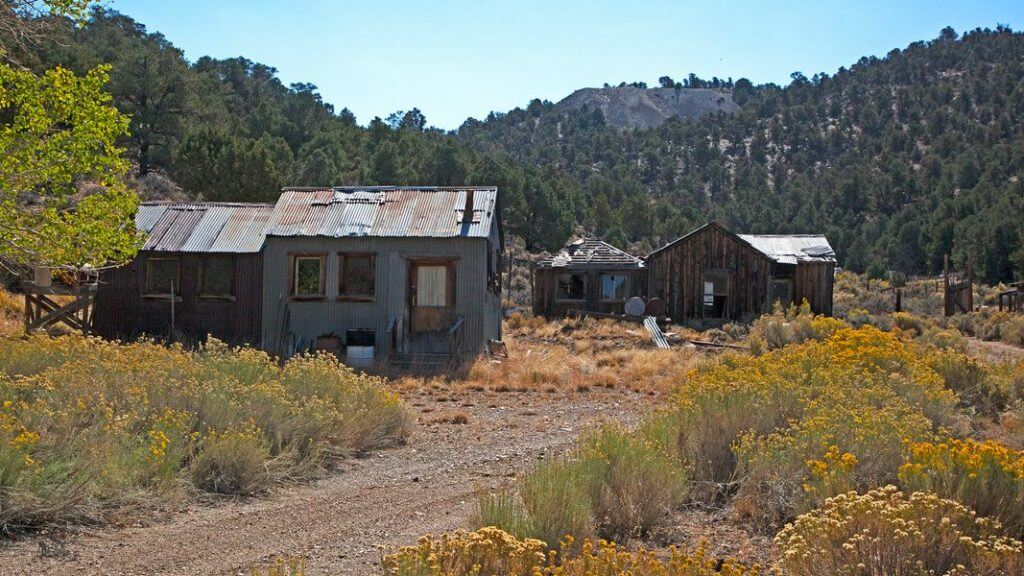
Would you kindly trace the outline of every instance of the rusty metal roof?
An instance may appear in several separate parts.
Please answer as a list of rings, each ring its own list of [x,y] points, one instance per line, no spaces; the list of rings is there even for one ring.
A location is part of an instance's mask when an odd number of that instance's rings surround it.
[[[836,262],[835,252],[824,235],[757,235],[739,234],[738,236],[750,244],[756,249],[776,261],[785,264],[795,264],[799,262]]]
[[[497,189],[493,187],[422,187],[373,186],[369,187],[286,188],[274,208],[267,227],[267,236],[310,236],[333,237],[371,236],[386,237],[488,237],[496,214],[497,206]],[[468,194],[473,194],[471,218],[464,222],[463,215]]]
[[[542,259],[536,263],[536,267],[545,268],[598,268],[607,269],[642,268],[644,265],[642,260],[623,251],[605,242],[591,238],[584,238],[570,242],[558,252]]]
[[[141,250],[173,252],[255,253],[261,250],[264,243],[266,224],[274,206],[269,204],[240,203],[152,202],[144,202],[140,206],[136,216],[136,227],[148,235]]]

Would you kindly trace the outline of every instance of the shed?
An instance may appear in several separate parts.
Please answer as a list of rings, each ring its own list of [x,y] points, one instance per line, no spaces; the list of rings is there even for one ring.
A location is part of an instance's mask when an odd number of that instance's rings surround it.
[[[650,254],[647,259],[650,296],[665,299],[669,316],[677,321],[713,325],[735,320],[746,321],[769,311],[776,301],[785,306],[806,300],[816,314],[832,315],[834,269],[836,265],[835,254],[824,235],[760,235],[736,234],[717,223],[709,223],[685,235]]]
[[[268,204],[170,202],[143,202],[137,212],[135,225],[148,236],[136,257],[126,265],[101,273],[93,320],[95,331],[103,337],[127,339],[144,334],[199,341],[210,335],[233,344],[259,345],[260,340],[262,288],[262,253],[265,226],[274,207]]]
[[[642,296],[646,287],[646,276],[643,260],[627,253],[605,242],[591,238],[573,240],[558,252],[538,261],[533,268],[533,310],[536,315],[551,317],[563,316],[572,310],[622,314],[625,301],[634,296]]]
[[[264,253],[262,347],[284,356],[314,346],[319,338],[330,335],[341,340],[341,346],[357,346],[363,353],[369,349],[376,358],[410,356],[462,357],[483,351],[489,340],[501,338],[501,263],[503,240],[497,189],[493,187],[376,186],[372,187],[285,188],[268,220]]]

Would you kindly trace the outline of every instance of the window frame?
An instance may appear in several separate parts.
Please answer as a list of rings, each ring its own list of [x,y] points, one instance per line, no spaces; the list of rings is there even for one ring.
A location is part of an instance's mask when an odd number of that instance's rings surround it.
[[[732,279],[731,271],[726,269],[706,269],[701,271],[701,317],[708,319],[727,319],[729,316],[729,304],[731,299]],[[711,292],[712,302],[710,305],[706,301],[707,294],[706,289],[707,278],[709,274],[712,275],[720,275],[724,280],[725,290],[723,294],[716,291]],[[721,315],[709,315],[709,308],[713,311],[716,306],[714,302],[719,297],[724,298],[721,308]]]
[[[169,256],[147,256],[145,260],[143,282],[141,287],[142,297],[150,299],[160,299],[169,300],[173,297],[177,301],[181,301],[181,258],[178,256]],[[150,279],[152,271],[151,264],[154,261],[173,261],[176,267],[175,278],[175,290],[173,295],[169,292],[150,292]]]
[[[611,303],[624,302],[632,297],[633,289],[632,291],[633,276],[629,273],[609,271],[611,272],[599,272],[598,279],[600,295],[599,301],[607,303]],[[626,293],[623,298],[606,298],[604,292],[604,277],[619,277],[623,279],[623,285]]]
[[[327,254],[323,252],[315,252],[313,253],[293,253],[289,254],[291,263],[289,281],[289,291],[290,299],[296,301],[314,301],[326,299],[326,274]],[[313,295],[302,295],[298,294],[298,271],[299,261],[306,260],[318,260],[320,264],[319,294]]]
[[[235,255],[225,254],[209,254],[201,256],[199,264],[199,288],[198,295],[201,300],[208,300],[235,301],[235,291],[236,269],[237,264]],[[225,294],[211,293],[206,291],[206,263],[213,260],[223,260],[228,262],[231,276],[231,282],[230,293]]]
[[[587,295],[589,287],[589,275],[582,272],[562,272],[555,275],[555,301],[559,302],[578,303],[587,301]],[[569,277],[570,279],[575,276],[578,276],[582,278],[582,296],[578,298],[563,298],[560,296],[559,285],[562,277]]]
[[[338,295],[336,299],[340,301],[365,302],[374,302],[376,299],[377,272],[376,265],[377,254],[373,252],[347,251],[340,251],[337,253],[339,266],[338,277]],[[357,294],[348,292],[346,278],[350,257],[366,258],[369,259],[370,267],[370,278],[371,282],[369,294]]]

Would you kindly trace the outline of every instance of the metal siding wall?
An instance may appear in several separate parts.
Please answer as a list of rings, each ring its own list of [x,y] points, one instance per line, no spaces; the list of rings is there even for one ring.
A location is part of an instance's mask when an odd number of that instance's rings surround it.
[[[128,339],[142,335],[167,336],[170,330],[171,312],[170,302],[143,298],[141,294],[145,279],[145,262],[147,257],[179,257],[181,269],[180,302],[175,303],[175,328],[191,339],[200,340],[211,334],[217,338],[235,344],[258,344],[259,340],[261,280],[260,267],[262,260],[261,254],[228,255],[235,257],[235,301],[199,300],[198,295],[199,269],[202,255],[145,251],[124,266],[104,272],[97,296],[96,317],[97,333],[104,337]]]
[[[262,347],[277,353],[283,313],[282,302],[286,301],[290,315],[289,330],[298,336],[301,349],[308,347],[319,335],[334,332],[343,337],[347,329],[371,329],[376,331],[376,345],[379,352],[387,347],[386,332],[391,316],[401,316],[403,328],[408,329],[407,284],[407,260],[419,257],[449,257],[457,259],[456,273],[455,314],[464,316],[460,353],[480,352],[487,339],[500,334],[500,305],[496,296],[486,289],[487,269],[487,243],[485,239],[448,238],[371,238],[269,237],[264,248]],[[370,252],[376,254],[376,300],[372,302],[337,301],[339,286],[338,251]],[[291,253],[327,253],[325,299],[316,301],[288,301]]]

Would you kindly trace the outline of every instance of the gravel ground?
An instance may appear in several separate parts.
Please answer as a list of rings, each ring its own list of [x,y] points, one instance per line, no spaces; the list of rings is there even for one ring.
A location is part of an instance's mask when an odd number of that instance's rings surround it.
[[[148,526],[76,531],[58,542],[40,536],[0,545],[0,575],[44,574],[53,575],[201,575],[242,574],[277,557],[303,557],[309,576],[377,574],[380,548],[412,544],[424,533],[438,533],[466,526],[477,491],[509,483],[526,465],[564,451],[587,425],[605,418],[632,423],[654,403],[648,395],[608,390],[584,393],[488,392],[455,390],[408,390],[403,393],[419,422],[406,446],[343,462],[335,473],[315,483],[282,487],[267,497],[211,504],[191,504]]]

